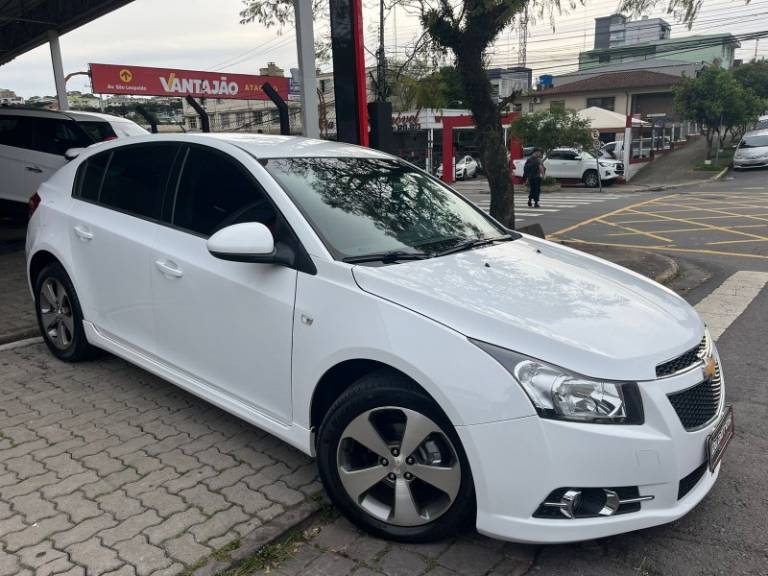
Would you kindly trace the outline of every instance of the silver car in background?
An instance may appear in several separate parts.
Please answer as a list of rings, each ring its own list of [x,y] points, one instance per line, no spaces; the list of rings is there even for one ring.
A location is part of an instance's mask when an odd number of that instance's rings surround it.
[[[762,129],[748,132],[744,134],[738,146],[734,155],[733,162],[734,169],[764,167],[768,166],[768,129]]]

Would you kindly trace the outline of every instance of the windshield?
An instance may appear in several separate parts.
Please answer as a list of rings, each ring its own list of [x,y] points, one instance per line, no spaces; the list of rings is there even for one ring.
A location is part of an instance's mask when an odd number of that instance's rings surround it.
[[[764,147],[768,147],[768,133],[763,135],[745,136],[739,145],[739,148],[747,148]]]
[[[427,175],[404,163],[389,159],[351,158],[294,158],[263,160],[264,166],[286,191],[304,214],[337,259],[368,254],[391,252],[438,252],[471,239],[495,238],[506,233],[475,207]]]

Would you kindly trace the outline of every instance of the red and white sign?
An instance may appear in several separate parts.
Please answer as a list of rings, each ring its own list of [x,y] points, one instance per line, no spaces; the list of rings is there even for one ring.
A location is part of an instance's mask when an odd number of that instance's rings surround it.
[[[267,82],[287,101],[289,94],[289,79],[285,77],[219,73],[162,68],[99,64],[90,64],[92,84],[92,92],[99,94],[119,94],[130,95],[163,96],[211,98],[252,100],[269,100],[262,87]]]

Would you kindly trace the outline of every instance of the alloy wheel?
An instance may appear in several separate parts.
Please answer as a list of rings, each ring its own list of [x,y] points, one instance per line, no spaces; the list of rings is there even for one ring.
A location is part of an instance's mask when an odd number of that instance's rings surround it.
[[[355,504],[375,518],[392,525],[414,527],[432,522],[450,509],[459,492],[462,474],[456,450],[448,437],[436,423],[424,414],[402,407],[381,407],[361,413],[347,425],[340,437],[337,452],[337,470],[344,489]]]
[[[42,327],[50,342],[59,350],[65,350],[70,346],[74,338],[74,315],[69,295],[61,282],[55,278],[49,277],[42,284],[39,296],[38,303]]]

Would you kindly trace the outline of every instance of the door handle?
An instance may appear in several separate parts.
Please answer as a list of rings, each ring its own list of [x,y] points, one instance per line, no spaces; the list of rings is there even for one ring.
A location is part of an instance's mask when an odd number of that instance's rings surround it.
[[[173,262],[166,260],[156,260],[155,263],[156,267],[161,273],[167,277],[172,278],[179,278],[183,277],[183,271],[179,268]]]
[[[42,173],[43,171],[42,169],[36,166],[27,166],[26,169],[27,171],[35,173]]]
[[[74,227],[75,234],[83,241],[89,241],[93,239],[93,234],[86,228],[80,225]]]

